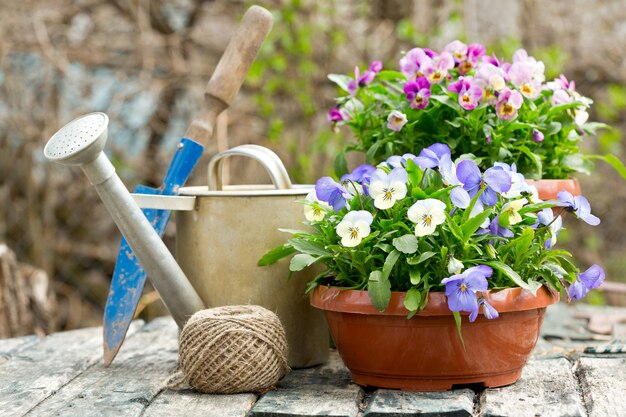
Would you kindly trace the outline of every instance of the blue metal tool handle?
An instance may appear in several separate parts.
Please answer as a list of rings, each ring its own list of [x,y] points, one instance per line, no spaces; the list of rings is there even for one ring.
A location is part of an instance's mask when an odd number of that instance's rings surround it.
[[[146,278],[146,273],[133,253],[125,238],[122,238],[105,310],[104,319],[104,340],[105,364],[109,365],[123,341],[142,293]],[[180,142],[165,177],[163,185],[158,189],[140,185],[136,187],[135,192],[145,194],[172,195],[177,194],[179,189],[187,180],[202,155],[204,147],[196,142],[183,137]],[[143,209],[143,213],[161,237],[164,233],[172,211],[169,210]]]

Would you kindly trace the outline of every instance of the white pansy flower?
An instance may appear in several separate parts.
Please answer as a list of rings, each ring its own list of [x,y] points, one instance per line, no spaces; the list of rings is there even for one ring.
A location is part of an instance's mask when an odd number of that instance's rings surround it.
[[[521,222],[522,218],[518,211],[528,202],[526,198],[522,198],[522,199],[511,201],[505,204],[502,208],[502,213],[508,213],[509,224],[513,225]]]
[[[354,247],[361,243],[362,239],[368,236],[371,230],[370,226],[373,220],[372,214],[364,210],[360,210],[358,211],[351,211],[346,214],[341,222],[336,227],[337,234],[342,238],[341,242],[344,247]]]
[[[404,198],[407,193],[406,183],[408,179],[408,175],[405,169],[401,168],[394,168],[389,174],[385,173],[382,169],[378,169],[372,174],[368,191],[370,195],[374,200],[374,206],[379,209],[387,209],[392,207],[396,201]]]
[[[407,216],[412,222],[416,224],[415,231],[415,235],[418,237],[432,234],[435,230],[437,225],[442,224],[445,220],[445,212],[446,206],[442,201],[435,199],[427,199],[423,200],[419,200],[408,209]]]
[[[460,274],[464,266],[460,261],[453,257],[451,257],[447,267],[448,273],[452,275],[456,274]]]
[[[309,222],[318,222],[322,220],[325,216],[328,211],[332,211],[332,207],[325,202],[319,201],[316,197],[315,191],[311,191],[305,198],[304,214],[306,218]]]
[[[403,113],[397,110],[392,110],[394,111],[390,112],[387,118],[387,127],[392,130],[396,131],[400,131],[407,122],[407,116]]]

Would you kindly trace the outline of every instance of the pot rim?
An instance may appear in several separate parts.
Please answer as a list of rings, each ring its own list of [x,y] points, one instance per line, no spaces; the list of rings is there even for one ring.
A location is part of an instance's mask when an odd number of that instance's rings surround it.
[[[322,310],[347,313],[392,316],[406,316],[410,313],[404,306],[404,299],[407,292],[392,292],[389,305],[383,312],[377,311],[372,304],[367,291],[361,290],[343,290],[336,287],[321,286],[316,287],[311,296],[311,305]],[[546,307],[559,301],[560,297],[558,293],[553,293],[546,287],[542,285],[535,296],[529,291],[518,287],[499,290],[490,290],[481,293],[485,299],[500,313],[530,310]],[[437,316],[452,315],[452,311],[449,310],[444,292],[429,292],[428,303],[422,311],[417,312],[414,316]],[[470,314],[462,312],[462,316]]]
[[[315,186],[311,184],[293,184],[293,188],[283,189],[277,189],[271,184],[253,184],[251,185],[224,185],[222,190],[209,190],[208,186],[194,186],[182,187],[178,190],[180,195],[185,196],[208,197],[255,197],[278,196],[306,196],[309,192],[313,191]]]

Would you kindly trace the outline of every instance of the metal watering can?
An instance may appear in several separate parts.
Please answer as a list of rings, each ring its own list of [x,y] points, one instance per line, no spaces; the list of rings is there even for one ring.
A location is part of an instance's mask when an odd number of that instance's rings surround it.
[[[276,186],[284,188],[275,190],[254,186],[224,187],[223,191],[209,191],[204,187],[181,188],[182,197],[138,195],[138,200],[148,200],[149,207],[184,210],[176,221],[180,226],[176,244],[182,266],[180,267],[117,175],[113,166],[103,152],[107,137],[108,117],[103,113],[92,113],[73,120],[58,131],[47,143],[44,152],[46,158],[59,164],[80,166],[98,193],[110,214],[149,276],[164,303],[181,329],[192,314],[208,306],[249,303],[261,305],[277,313],[285,327],[290,348],[289,364],[293,367],[305,367],[325,362],[328,354],[328,334],[322,313],[310,307],[304,295],[304,286],[310,277],[300,274],[292,278],[293,282],[287,282],[287,269],[285,265],[260,268],[255,265],[261,255],[285,239],[278,234],[278,227],[296,227],[301,218],[303,209],[294,201],[303,199],[313,186],[290,186],[291,182],[277,156],[266,149],[252,145],[232,149],[219,154],[210,161],[209,168],[217,188],[222,160],[232,154],[249,156],[262,162]]]
[[[277,155],[269,149],[255,145],[242,145],[217,154],[210,161],[208,167],[208,186],[181,187],[178,196],[134,195],[135,199],[142,208],[176,210],[176,252],[179,265],[205,304],[212,307],[225,305],[248,304],[260,305],[276,313],[285,327],[289,348],[289,365],[295,368],[307,367],[324,363],[328,356],[328,330],[322,312],[311,307],[305,293],[306,283],[314,277],[316,271],[299,271],[290,278],[286,262],[258,268],[257,263],[263,254],[286,240],[286,235],[278,228],[300,228],[303,217],[303,205],[297,203],[315,188],[311,185],[293,185],[283,164]],[[272,185],[222,185],[223,161],[233,156],[250,158],[261,164],[271,179]]]

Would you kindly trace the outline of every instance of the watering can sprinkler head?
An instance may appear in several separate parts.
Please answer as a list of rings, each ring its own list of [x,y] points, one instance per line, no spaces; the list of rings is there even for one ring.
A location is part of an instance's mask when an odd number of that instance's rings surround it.
[[[47,159],[51,161],[66,165],[81,165],[95,160],[103,150],[107,139],[107,128],[109,120],[108,116],[104,113],[98,112],[93,112],[75,119],[68,123],[53,135],[44,148],[44,154]]]

